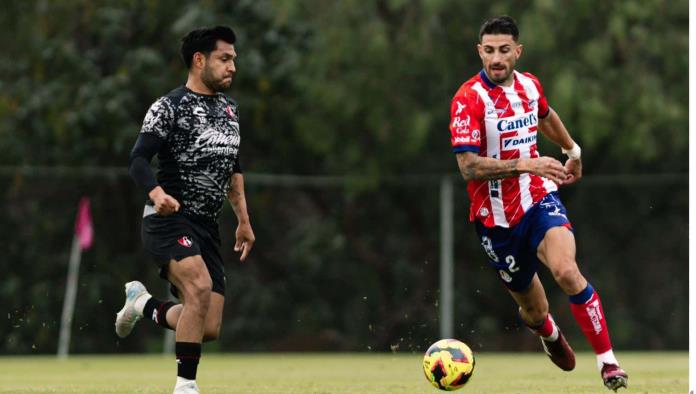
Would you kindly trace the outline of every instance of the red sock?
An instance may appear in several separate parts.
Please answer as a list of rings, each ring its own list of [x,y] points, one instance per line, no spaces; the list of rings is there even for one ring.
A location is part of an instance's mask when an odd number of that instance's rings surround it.
[[[590,343],[596,354],[602,354],[612,349],[607,326],[600,298],[598,294],[588,282],[587,286],[581,293],[569,297],[571,311],[586,337]]]
[[[534,330],[536,334],[542,337],[548,337],[552,335],[554,330],[554,324],[550,314],[547,314],[546,320],[540,325],[535,327],[529,327]]]

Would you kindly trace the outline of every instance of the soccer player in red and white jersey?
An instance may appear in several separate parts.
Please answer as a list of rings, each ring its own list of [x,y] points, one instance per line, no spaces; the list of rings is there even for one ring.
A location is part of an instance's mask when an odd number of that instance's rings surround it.
[[[468,191],[471,202],[470,215],[490,263],[518,305],[520,318],[540,337],[545,351],[556,365],[567,372],[575,367],[574,353],[550,314],[545,291],[536,272],[542,264],[549,269],[558,285],[569,297],[571,311],[597,356],[597,362],[604,384],[612,390],[627,386],[627,375],[614,356],[602,304],[598,294],[579,271],[575,258],[576,246],[572,228],[557,192],[559,186],[574,183],[582,177],[581,149],[572,139],[558,115],[549,107],[540,82],[533,74],[516,72],[515,65],[524,48],[518,41],[519,33],[515,21],[506,15],[487,20],[480,28],[478,50],[484,68],[461,86],[454,96],[451,105],[451,141],[461,174],[468,183]],[[539,155],[536,142],[538,131],[561,148],[568,158],[564,164],[553,158]]]

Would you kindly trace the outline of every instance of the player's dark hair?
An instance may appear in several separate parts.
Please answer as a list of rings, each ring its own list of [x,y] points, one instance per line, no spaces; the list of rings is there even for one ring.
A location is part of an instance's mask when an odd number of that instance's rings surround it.
[[[500,34],[511,35],[516,43],[518,41],[519,31],[515,20],[509,16],[504,15],[502,16],[497,16],[487,20],[482,25],[480,29],[479,36],[480,42],[484,34]]]
[[[193,30],[186,34],[181,40],[181,53],[182,59],[189,70],[192,63],[193,55],[197,52],[201,52],[207,57],[211,52],[215,50],[217,41],[221,40],[230,44],[234,44],[236,40],[236,36],[234,32],[231,28],[224,26],[217,26],[213,27],[205,27]]]

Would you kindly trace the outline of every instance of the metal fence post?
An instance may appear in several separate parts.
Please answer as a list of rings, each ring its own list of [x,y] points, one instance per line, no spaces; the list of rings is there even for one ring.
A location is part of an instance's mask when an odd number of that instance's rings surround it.
[[[452,338],[454,334],[453,295],[454,272],[453,267],[453,189],[451,177],[443,176],[440,183],[440,338]]]

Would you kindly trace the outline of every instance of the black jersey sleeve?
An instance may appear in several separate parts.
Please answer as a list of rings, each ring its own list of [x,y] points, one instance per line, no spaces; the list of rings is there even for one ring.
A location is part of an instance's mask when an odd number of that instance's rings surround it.
[[[237,173],[241,174],[242,173],[242,169],[240,164],[239,161],[239,156],[236,156],[233,163],[232,173]]]
[[[161,138],[156,135],[149,133],[140,133],[130,154],[129,165],[129,173],[134,180],[136,184],[148,193],[158,185],[156,178],[150,166],[150,163],[154,155],[158,153],[163,142]]]
[[[131,153],[129,161],[129,173],[135,181],[138,186],[148,192],[158,185],[155,175],[150,167],[150,163],[155,154],[157,154],[162,144],[172,129],[174,121],[174,107],[169,97],[163,96],[153,103],[145,116],[140,133]]]

